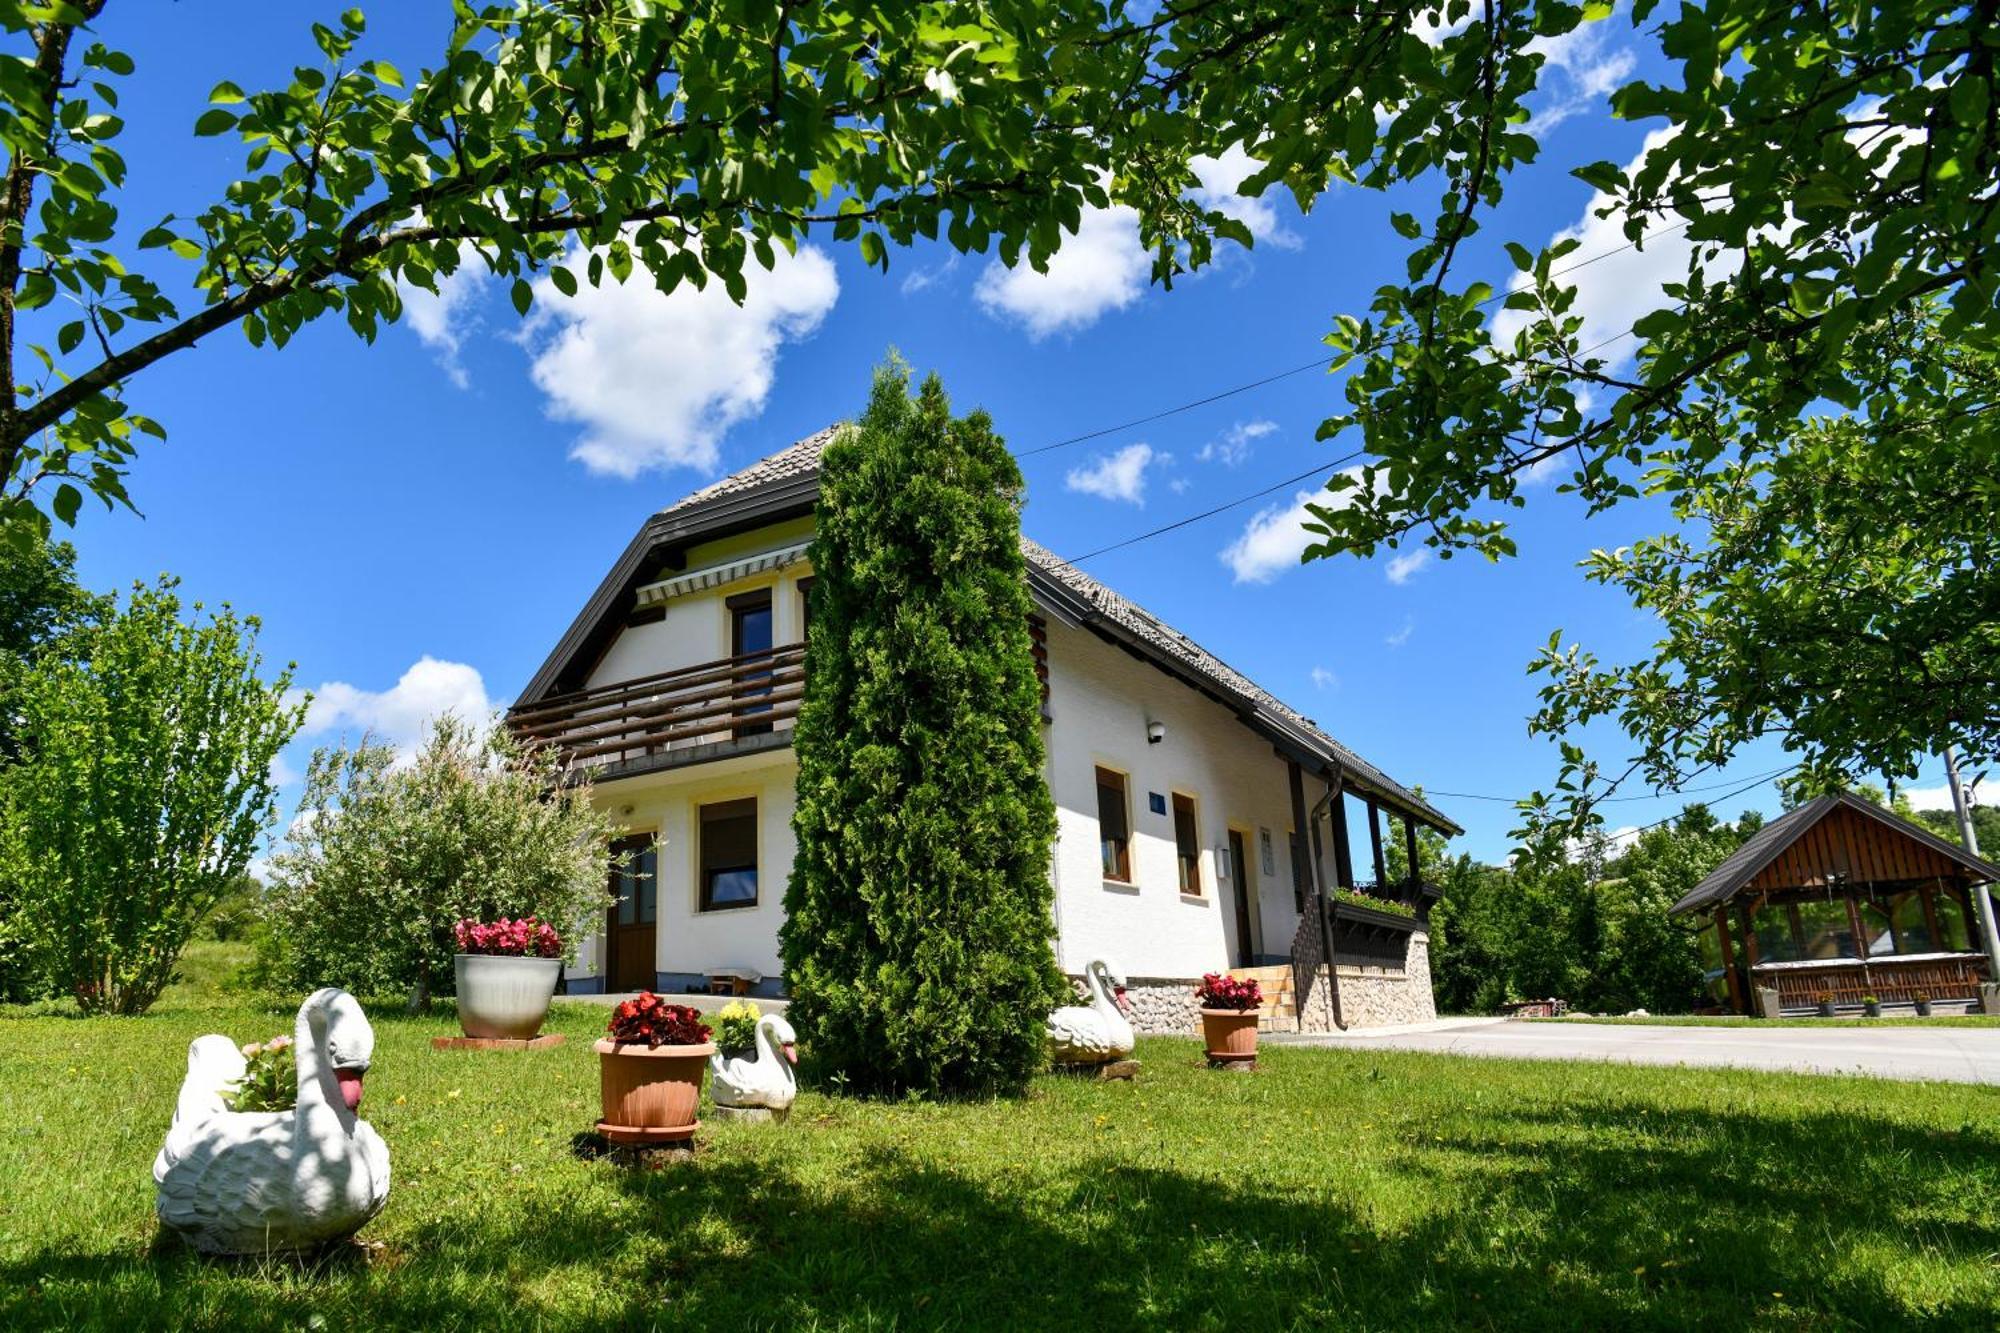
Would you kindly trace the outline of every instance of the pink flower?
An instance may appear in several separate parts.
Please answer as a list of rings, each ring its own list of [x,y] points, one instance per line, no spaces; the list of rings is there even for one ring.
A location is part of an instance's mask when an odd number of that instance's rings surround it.
[[[528,916],[517,920],[504,918],[491,923],[462,919],[454,925],[454,936],[460,952],[485,955],[559,957],[561,953],[561,937],[553,927]]]

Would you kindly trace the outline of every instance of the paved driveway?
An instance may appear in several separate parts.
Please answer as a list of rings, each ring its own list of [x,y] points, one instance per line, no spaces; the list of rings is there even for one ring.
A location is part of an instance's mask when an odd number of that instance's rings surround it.
[[[1830,1027],[1826,1029],[1573,1024],[1466,1018],[1392,1032],[1289,1036],[1275,1039],[1283,1043],[1349,1049],[1398,1049],[1508,1058],[1592,1060],[1684,1066],[1727,1066],[1820,1073],[1856,1074],[1888,1078],[2000,1084],[2000,1028],[1940,1027]]]

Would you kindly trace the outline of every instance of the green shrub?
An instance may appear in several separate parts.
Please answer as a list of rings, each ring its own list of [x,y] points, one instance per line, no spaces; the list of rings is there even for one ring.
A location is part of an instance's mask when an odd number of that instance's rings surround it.
[[[391,748],[365,740],[354,749],[320,750],[311,758],[300,812],[273,864],[264,908],[273,933],[270,974],[280,989],[306,991],[333,984],[363,997],[407,993],[419,1007],[454,988],[454,924],[459,920],[531,916],[561,925],[567,962],[573,962],[577,924],[598,917],[609,904],[606,850],[612,824],[592,805],[588,784],[567,781],[548,749],[522,751],[499,728],[483,735],[470,723],[447,715],[435,722],[411,764],[398,767]]]
[[[795,1023],[818,1068],[846,1088],[865,1093],[981,1094],[1018,1089],[1044,1062],[1044,1017],[1069,994],[1053,959],[1049,870],[1055,811],[1044,780],[1039,691],[1028,627],[1031,606],[1018,534],[1019,470],[983,413],[956,420],[935,376],[913,401],[900,364],[878,371],[865,417],[825,450],[821,467],[805,697],[797,728],[797,859],[786,891],[782,945]]]
[[[12,948],[88,1012],[141,1013],[171,981],[180,953],[202,920],[241,878],[258,840],[276,819],[270,764],[301,722],[304,706],[286,701],[290,672],[267,684],[257,676],[256,619],[240,620],[227,608],[203,621],[184,622],[172,579],[136,588],[122,609],[107,604],[95,618],[75,626],[24,665],[7,691],[19,759],[0,771],[0,878],[9,885]]]

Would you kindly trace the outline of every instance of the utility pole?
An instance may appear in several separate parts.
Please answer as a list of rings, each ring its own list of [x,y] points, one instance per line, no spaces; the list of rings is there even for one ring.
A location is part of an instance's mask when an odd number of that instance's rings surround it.
[[[1947,746],[1944,751],[1950,789],[1964,847],[1975,858],[1980,854],[1969,806],[1960,779],[1955,748]],[[2000,932],[1996,927],[1991,885],[1975,888],[1977,910],[1984,949],[1987,955],[1990,977],[2000,981]]]

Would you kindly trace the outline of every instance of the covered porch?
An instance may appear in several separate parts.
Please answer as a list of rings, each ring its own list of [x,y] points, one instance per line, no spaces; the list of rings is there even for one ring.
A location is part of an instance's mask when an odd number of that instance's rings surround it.
[[[1717,1007],[1744,1014],[1764,1013],[1774,992],[1779,1011],[1806,1012],[1828,1002],[1839,1008],[1858,1008],[1871,999],[1888,1006],[1925,1002],[1956,1007],[1981,1001],[1983,984],[1993,980],[1981,933],[1980,904],[2000,871],[1875,804],[1845,793],[1816,799],[1765,826],[1674,907],[1673,913],[1697,921],[1711,999]]]

